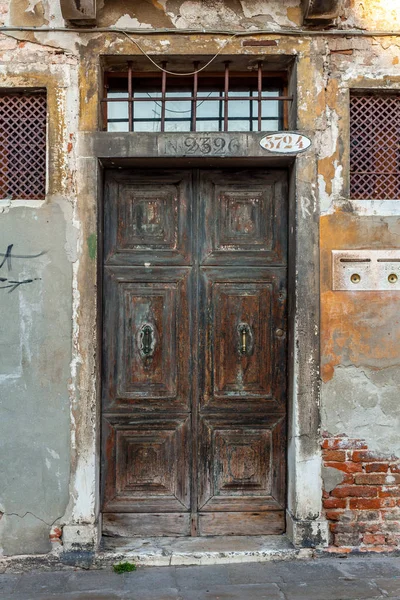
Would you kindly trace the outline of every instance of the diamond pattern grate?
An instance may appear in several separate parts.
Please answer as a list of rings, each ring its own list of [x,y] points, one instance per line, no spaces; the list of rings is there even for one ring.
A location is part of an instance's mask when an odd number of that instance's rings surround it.
[[[36,92],[28,93],[12,92],[0,95],[0,198],[23,199],[44,199],[45,195],[46,169],[46,113],[47,109],[46,94]]]
[[[350,106],[350,197],[354,199],[400,199],[400,95],[380,95],[366,94],[352,96]]]

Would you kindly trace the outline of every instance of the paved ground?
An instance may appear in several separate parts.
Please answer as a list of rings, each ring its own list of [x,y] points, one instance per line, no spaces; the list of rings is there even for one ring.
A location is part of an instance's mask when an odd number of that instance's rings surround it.
[[[9,600],[206,600],[346,600],[388,598],[400,600],[400,558],[374,557],[367,556],[363,558],[330,559],[326,558],[303,561],[288,561],[196,567],[143,567],[132,573],[120,575],[114,574],[110,569],[97,571],[66,571],[0,575],[0,600]]]

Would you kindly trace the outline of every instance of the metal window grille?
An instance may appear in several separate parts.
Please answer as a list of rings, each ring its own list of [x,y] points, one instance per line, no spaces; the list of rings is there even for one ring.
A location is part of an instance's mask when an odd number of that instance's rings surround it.
[[[388,94],[369,94],[353,95],[350,102],[350,198],[355,199],[400,199],[400,95]]]
[[[256,131],[281,130],[286,127],[288,103],[292,98],[286,95],[286,86],[282,74],[264,72],[261,61],[254,72],[240,73],[231,71],[229,62],[225,62],[223,72],[210,72],[206,70],[189,76],[175,76],[165,73],[138,73],[133,71],[132,64],[128,62],[128,70],[124,72],[106,72],[103,105],[103,128],[110,131],[146,131],[150,132],[181,131]],[[194,62],[192,71],[197,71],[200,63]],[[162,63],[163,68],[167,68],[167,63]]]
[[[10,92],[0,93],[0,198],[23,199],[41,199],[45,198],[46,164],[46,94],[42,92]]]

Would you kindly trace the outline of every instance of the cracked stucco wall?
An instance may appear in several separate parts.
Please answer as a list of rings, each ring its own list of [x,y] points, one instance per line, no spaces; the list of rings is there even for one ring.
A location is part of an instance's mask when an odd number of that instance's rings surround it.
[[[0,510],[4,513],[0,523],[0,549],[5,555],[48,552],[50,548],[49,534],[51,526],[63,517],[69,497],[70,446],[70,418],[68,384],[70,376],[72,299],[71,295],[72,265],[65,248],[67,241],[66,222],[61,204],[66,201],[61,199],[37,208],[27,206],[10,208],[0,215],[3,249],[13,243],[11,270],[4,264],[2,271],[6,277],[18,280],[33,279],[31,283],[13,290],[0,289],[2,313],[2,333],[0,345],[2,360],[0,377],[2,418],[0,424]],[[18,255],[29,256],[42,253],[40,257],[18,259]]]

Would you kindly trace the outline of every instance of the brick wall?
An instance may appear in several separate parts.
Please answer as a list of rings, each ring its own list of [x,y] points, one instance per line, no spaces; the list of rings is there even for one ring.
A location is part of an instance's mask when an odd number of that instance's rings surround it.
[[[330,552],[372,551],[376,552],[397,550],[400,546],[400,459],[383,455],[370,451],[364,440],[327,436],[322,440],[323,466],[334,468],[342,472],[344,477],[342,482],[329,492],[323,490],[323,504],[326,517],[330,523],[331,541]]]

